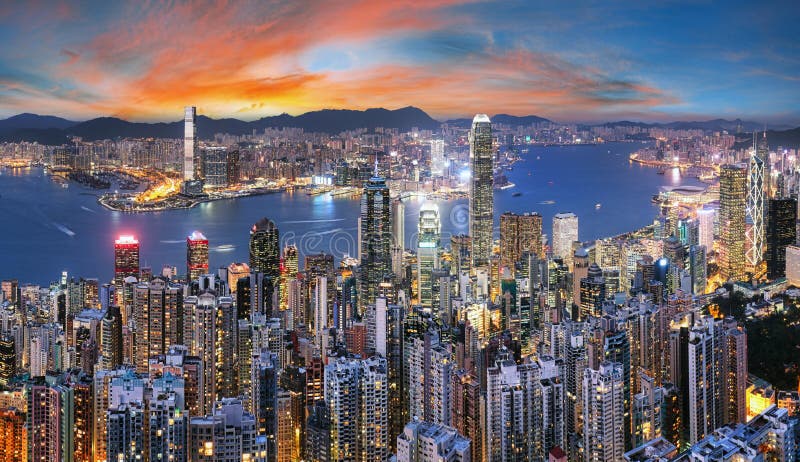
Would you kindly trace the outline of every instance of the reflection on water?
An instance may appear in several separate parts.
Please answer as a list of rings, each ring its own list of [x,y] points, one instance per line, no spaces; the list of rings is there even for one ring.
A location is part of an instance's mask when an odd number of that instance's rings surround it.
[[[195,208],[148,214],[131,214],[108,211],[97,204],[94,196],[78,185],[63,189],[46,177],[39,168],[21,171],[4,171],[0,178],[0,215],[4,220],[0,230],[0,278],[17,278],[22,281],[45,284],[58,278],[63,269],[75,275],[111,279],[113,271],[113,240],[120,234],[135,234],[142,244],[141,261],[158,272],[165,263],[183,268],[186,251],[181,244],[193,230],[202,230],[215,250],[210,256],[210,268],[248,260],[248,239],[250,226],[261,217],[267,216],[278,224],[283,243],[296,243],[302,255],[326,250],[338,258],[344,254],[355,255],[358,249],[356,223],[360,207],[358,197],[321,195],[309,196],[303,192],[267,195],[201,204]],[[626,156],[642,145],[631,143],[554,148],[531,148],[514,170],[506,173],[514,188],[495,192],[495,216],[507,211],[522,212],[539,211],[543,216],[545,233],[549,234],[554,213],[572,211],[580,217],[580,238],[586,240],[619,233],[650,223],[656,211],[649,201],[662,185],[699,184],[695,181],[674,175],[656,175],[657,170],[629,164]],[[438,201],[444,245],[451,234],[468,233],[468,200]],[[407,200],[405,217],[406,243],[410,246],[416,233],[419,209],[424,199]],[[536,175],[527,176],[535,163]],[[595,210],[595,203],[603,203],[601,210]]]

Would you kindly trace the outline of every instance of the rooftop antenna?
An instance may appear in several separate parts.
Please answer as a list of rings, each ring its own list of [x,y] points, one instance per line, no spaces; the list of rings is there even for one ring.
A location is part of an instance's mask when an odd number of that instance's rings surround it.
[[[377,154],[375,158],[374,169],[374,176],[377,177],[379,176],[378,171],[378,161]]]

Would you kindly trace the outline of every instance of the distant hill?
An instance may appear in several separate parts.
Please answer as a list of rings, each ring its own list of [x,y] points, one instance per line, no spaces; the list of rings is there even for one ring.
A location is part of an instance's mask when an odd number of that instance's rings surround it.
[[[680,130],[688,130],[727,131],[731,133],[735,133],[740,129],[744,132],[750,132],[764,128],[763,124],[758,122],[748,121],[744,121],[740,119],[731,120],[723,119],[715,119],[706,121],[680,121],[665,123],[652,123],[628,121],[627,120],[603,123],[602,126],[609,127],[620,127],[618,126],[631,127],[652,128],[656,127]],[[791,128],[788,126],[777,126],[772,128],[784,129]]]
[[[527,126],[540,123],[551,123],[552,121],[548,119],[533,115],[521,116],[516,116],[505,114],[498,114],[490,117],[493,124],[500,124],[514,126]],[[459,118],[455,119],[451,119],[444,122],[448,125],[463,128],[469,128],[472,122],[472,118]]]
[[[209,139],[218,133],[244,135],[262,131],[266,128],[281,128],[286,127],[301,128],[308,132],[318,132],[332,134],[361,128],[372,129],[377,127],[396,128],[402,131],[409,131],[414,127],[433,130],[438,129],[442,123],[432,118],[421,109],[410,106],[394,110],[376,108],[364,110],[328,109],[309,112],[296,116],[285,114],[266,117],[252,121],[244,121],[232,118],[214,119],[200,115],[197,120],[198,135],[204,139]],[[24,113],[0,121],[0,141],[34,141],[44,144],[54,145],[66,143],[70,136],[78,136],[86,140],[122,138],[181,138],[183,134],[183,121],[160,123],[131,122],[112,117],[102,117],[80,122],[73,121],[53,116]],[[649,123],[624,120],[599,124],[608,127],[639,127],[644,128],[659,127],[675,129],[694,129],[736,132],[740,127],[743,132],[739,139],[743,144],[746,134],[760,129],[764,125],[751,121],[716,119],[715,120],[660,123]],[[800,129],[781,130],[790,127],[774,126],[768,133],[770,146],[800,146]],[[534,115],[520,116],[497,114],[491,117],[492,123],[513,126],[525,126],[553,121]],[[458,118],[443,122],[451,126],[469,128],[473,118]]]
[[[297,116],[285,114],[263,118],[249,122],[231,118],[215,119],[200,115],[197,120],[198,135],[207,140],[218,133],[241,135],[262,131],[266,128],[279,128],[286,127],[301,128],[309,132],[335,133],[362,128],[373,129],[377,127],[396,128],[408,132],[414,127],[421,129],[437,129],[441,124],[419,108],[406,107],[395,110],[376,108],[364,110],[335,110],[329,109],[310,112]],[[46,144],[60,144],[67,141],[67,136],[78,136],[86,140],[111,139],[121,137],[181,138],[183,134],[183,121],[164,123],[149,123],[131,122],[112,117],[102,117],[82,122],[74,122],[50,116],[38,116],[30,114],[21,114],[4,120],[0,120],[0,141],[36,141]]]
[[[784,130],[767,130],[767,140],[771,149],[777,149],[778,147],[791,148],[800,148],[800,127]],[[753,133],[748,133],[737,136],[737,141],[734,147],[737,148],[744,148],[751,147],[753,143]],[[756,132],[760,137],[760,132]]]

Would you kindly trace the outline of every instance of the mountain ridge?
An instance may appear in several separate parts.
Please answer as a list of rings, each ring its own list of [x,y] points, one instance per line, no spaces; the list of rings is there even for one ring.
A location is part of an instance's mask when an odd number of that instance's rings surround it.
[[[211,139],[217,133],[244,135],[270,128],[301,128],[308,132],[316,132],[332,134],[363,128],[371,130],[378,127],[393,128],[408,132],[412,127],[434,130],[444,125],[468,128],[471,124],[472,118],[462,118],[437,121],[420,108],[409,106],[397,109],[371,108],[363,110],[341,109],[324,109],[308,112],[295,116],[285,113],[247,121],[229,117],[216,119],[201,115],[197,119],[198,133],[202,139]],[[83,121],[74,121],[55,116],[24,113],[0,120],[0,141],[34,141],[44,144],[62,144],[68,142],[70,137],[77,136],[88,141],[119,138],[181,138],[183,134],[183,121],[165,122],[134,122],[114,117],[100,117]],[[583,126],[602,126],[606,127],[633,126],[643,128],[696,129],[733,132],[740,129],[745,133],[761,130],[762,124],[738,119],[730,120],[718,118],[705,121],[681,121],[654,123],[624,120],[593,124],[579,124]],[[556,123],[548,119],[534,115],[517,116],[501,113],[491,117],[493,123],[514,126],[525,126],[541,123]],[[793,133],[781,134],[795,129],[771,131],[780,140],[793,141],[797,136]]]

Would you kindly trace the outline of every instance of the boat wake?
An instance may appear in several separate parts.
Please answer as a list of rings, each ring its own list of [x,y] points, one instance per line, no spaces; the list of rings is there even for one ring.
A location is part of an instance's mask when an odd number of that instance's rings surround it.
[[[302,220],[284,221],[281,223],[288,224],[304,224],[321,223],[340,222],[346,220],[343,218],[337,218],[333,219],[329,219],[309,220]]]
[[[70,237],[72,237],[76,235],[77,234],[62,224],[54,223],[54,225],[57,229]]]

